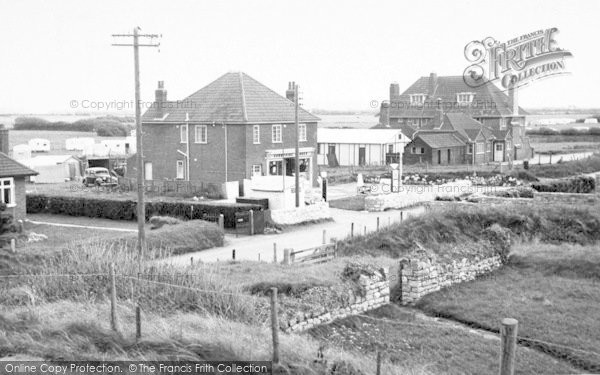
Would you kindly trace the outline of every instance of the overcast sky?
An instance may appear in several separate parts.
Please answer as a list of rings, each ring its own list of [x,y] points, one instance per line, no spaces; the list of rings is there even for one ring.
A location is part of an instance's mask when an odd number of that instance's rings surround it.
[[[556,27],[560,30],[557,40],[560,47],[571,51],[574,57],[566,61],[570,75],[538,81],[520,91],[520,104],[525,107],[600,107],[597,88],[600,83],[597,31],[600,8],[600,1],[377,1],[215,1],[30,1],[0,0],[1,75],[0,112],[72,112],[70,101],[130,101],[133,97],[133,51],[129,48],[111,46],[111,34],[131,32],[134,26],[142,27],[142,32],[163,34],[160,51],[146,47],[141,53],[142,99],[152,100],[157,80],[164,80],[170,100],[182,99],[227,72],[241,70],[283,95],[289,80],[297,81],[303,90],[305,108],[370,110],[370,101],[387,99],[390,81],[398,81],[402,91],[419,77],[435,72],[439,75],[461,75],[468,64],[463,54],[466,43],[490,36],[503,41],[540,29]],[[78,108],[81,113],[94,111]]]

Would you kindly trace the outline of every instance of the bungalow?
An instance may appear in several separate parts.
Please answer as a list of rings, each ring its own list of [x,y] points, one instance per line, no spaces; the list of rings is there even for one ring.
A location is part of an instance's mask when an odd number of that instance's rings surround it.
[[[397,163],[403,152],[408,139],[399,129],[353,129],[319,128],[317,133],[318,147],[318,165],[344,166],[385,165],[392,162]]]
[[[0,125],[0,202],[7,205],[7,212],[11,213],[14,219],[24,219],[26,215],[26,207],[25,186],[26,180],[31,176],[37,175],[37,173],[20,163],[14,160],[7,155],[9,151],[8,132],[4,125]]]
[[[466,144],[454,131],[434,130],[417,132],[413,140],[407,144],[404,154],[403,161],[404,164],[426,163],[432,165],[438,165],[461,164],[465,162],[465,148]]]
[[[299,155],[301,176],[315,186],[317,177],[316,169],[317,123],[320,119],[301,108],[299,110],[299,129],[295,129],[294,91],[292,83],[288,84],[285,98],[243,72],[231,72],[225,74],[195,93],[180,101],[167,101],[167,94],[163,82],[159,82],[153,106],[143,114],[144,175],[146,180],[178,180],[205,183],[221,184],[231,181],[237,181],[242,185],[244,179],[249,179],[253,176],[293,176],[295,169],[296,130],[299,135]],[[128,162],[128,175],[135,175],[136,169],[131,157]]]
[[[456,121],[465,122],[465,126],[459,125],[457,130],[467,143],[467,151],[473,148],[471,160],[465,158],[465,162],[478,163],[493,161],[506,161],[528,159],[534,154],[524,130],[526,112],[517,105],[517,89],[509,90],[508,95],[492,84],[485,85],[475,88],[468,86],[464,81],[462,76],[439,76],[432,72],[429,77],[421,77],[401,94],[398,83],[391,83],[389,101],[382,102],[380,111],[378,128],[398,128],[408,135],[407,126],[415,131],[437,129],[454,129],[447,124],[441,128],[442,122],[439,118],[440,111],[447,115],[460,114],[464,115]],[[476,127],[481,127],[482,134],[477,134]],[[465,116],[475,121],[470,123],[466,122]]]

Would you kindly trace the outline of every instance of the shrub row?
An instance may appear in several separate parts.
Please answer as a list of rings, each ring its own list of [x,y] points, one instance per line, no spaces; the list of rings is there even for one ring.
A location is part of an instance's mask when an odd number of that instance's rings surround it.
[[[558,179],[544,182],[540,182],[532,184],[532,188],[540,192],[549,192],[572,193],[591,193],[595,191],[595,179],[591,177],[581,176],[567,179]]]
[[[116,200],[82,197],[48,196],[40,194],[26,194],[27,213],[47,213],[60,215],[79,216],[117,220],[133,220],[137,219],[136,211],[137,205],[135,201],[129,200]],[[235,228],[235,212],[260,211],[264,209],[259,205],[241,203],[183,202],[171,202],[153,201],[145,203],[145,221],[154,216],[168,216],[181,218],[186,220],[203,219],[205,215],[217,216],[223,213],[225,228]]]
[[[566,129],[557,130],[552,128],[544,127],[536,128],[526,130],[526,135],[564,135],[568,136],[585,135],[600,135],[600,128],[596,127],[592,127],[588,129],[564,128]]]
[[[52,122],[44,119],[33,117],[19,117],[15,119],[14,130],[39,130],[62,131],[71,131],[96,132],[98,136],[128,136],[131,127],[126,124],[128,119],[110,116],[96,118],[82,119],[71,123],[63,121]]]

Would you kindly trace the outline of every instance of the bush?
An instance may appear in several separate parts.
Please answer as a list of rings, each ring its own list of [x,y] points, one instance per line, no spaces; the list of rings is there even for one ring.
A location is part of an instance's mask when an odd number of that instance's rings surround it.
[[[47,213],[72,216],[85,216],[93,218],[101,218],[115,220],[135,220],[137,217],[136,213],[137,205],[135,201],[99,198],[56,196],[49,197],[41,194],[27,194],[27,213]],[[258,205],[237,203],[189,202],[175,202],[154,201],[145,203],[145,219],[149,220],[152,216],[167,216],[180,218],[186,220],[203,219],[205,215],[216,216],[224,214],[224,226],[228,228],[235,228],[235,212],[261,211],[263,207]]]
[[[527,129],[526,132],[527,135],[556,135],[560,133],[556,130],[551,128],[546,127],[543,127],[539,128]]]
[[[183,222],[179,219],[173,217],[165,216],[154,216],[149,219],[149,222],[152,224],[151,229],[158,229],[165,225],[176,225],[181,223]]]
[[[535,176],[535,175],[530,172],[526,170],[514,170],[509,174],[513,177],[519,180],[523,181],[532,182],[536,182],[540,180]]]
[[[545,182],[532,184],[532,188],[540,192],[549,192],[572,193],[591,193],[595,191],[595,179],[591,177],[581,176],[571,178],[558,180],[553,180]]]
[[[488,195],[505,198],[534,198],[534,190],[528,187],[517,187],[506,190],[490,192]]]
[[[483,233],[484,237],[490,242],[493,247],[496,254],[499,255],[503,263],[506,263],[512,244],[512,232],[507,228],[503,227],[498,224],[494,224],[486,229],[484,229]]]
[[[34,130],[57,131],[70,131],[95,132],[100,136],[127,136],[131,127],[124,123],[131,122],[129,118],[121,118],[113,116],[107,116],[105,117],[83,119],[70,123],[62,121],[55,122],[51,122],[44,119],[33,117],[19,117],[15,119],[14,130]]]

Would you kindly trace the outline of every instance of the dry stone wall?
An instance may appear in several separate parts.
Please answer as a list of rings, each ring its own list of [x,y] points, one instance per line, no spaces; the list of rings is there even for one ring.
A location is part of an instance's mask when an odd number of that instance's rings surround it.
[[[292,318],[284,319],[280,322],[281,329],[285,332],[297,332],[305,330],[321,324],[326,324],[334,320],[361,313],[380,307],[389,303],[390,299],[389,268],[383,268],[369,276],[361,274],[357,281],[357,288],[349,290],[347,292],[346,298],[340,298],[340,300],[348,301],[344,305],[330,309],[322,308],[309,312],[298,312]]]
[[[455,260],[450,263],[437,263],[433,258],[417,258],[401,261],[399,272],[401,292],[401,304],[407,304],[414,303],[425,295],[454,284],[475,279],[477,277],[491,272],[501,267],[502,263],[500,256],[493,256],[491,257],[471,260],[464,258],[460,261]]]

